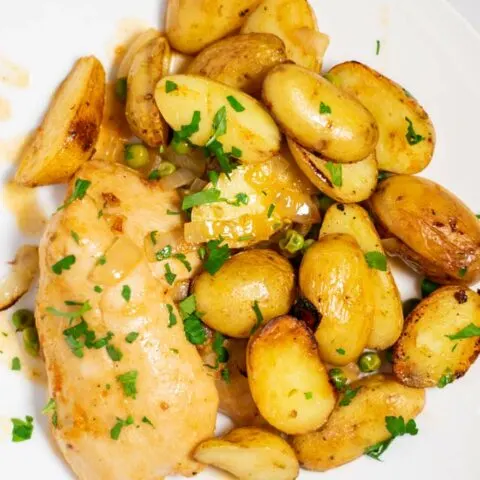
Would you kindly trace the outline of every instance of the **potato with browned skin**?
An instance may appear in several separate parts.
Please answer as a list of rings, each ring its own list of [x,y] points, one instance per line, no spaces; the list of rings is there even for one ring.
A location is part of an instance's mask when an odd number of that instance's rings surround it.
[[[407,318],[405,328],[393,351],[393,369],[395,374],[403,384],[417,388],[432,387],[442,387],[465,374],[476,359],[480,351],[480,339],[477,334],[480,327],[480,295],[470,289],[460,286],[446,286],[436,291],[421,302],[411,313]]]

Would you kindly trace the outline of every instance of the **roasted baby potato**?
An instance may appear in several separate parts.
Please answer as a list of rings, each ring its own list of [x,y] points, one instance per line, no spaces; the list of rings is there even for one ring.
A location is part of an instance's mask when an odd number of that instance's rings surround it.
[[[170,43],[176,50],[186,54],[195,54],[207,46],[239,28],[242,24],[246,15],[258,4],[260,0],[168,0],[166,19],[166,33]]]
[[[208,440],[200,444],[194,452],[194,458],[201,463],[212,465],[233,474],[237,478],[244,480],[293,480],[298,477],[299,469],[298,462],[292,449],[287,442],[279,436],[268,431],[254,427],[236,428],[222,437]]]
[[[257,163],[266,161],[272,156],[279,152],[281,136],[277,126],[271,117],[257,101],[251,97],[230,87],[203,77],[182,75],[164,77],[158,84],[155,93],[155,99],[161,113],[169,125],[178,132],[184,126],[190,125],[192,133],[188,139],[195,145],[203,146],[212,138],[214,117],[221,114],[225,110],[226,132],[217,139],[222,143],[225,152],[231,152],[233,147],[242,151],[240,161],[244,163]],[[173,91],[166,87],[167,83],[177,86]],[[239,102],[242,108],[232,106],[229,102]]]
[[[374,152],[378,137],[378,133],[375,120],[368,110],[352,97],[333,85],[318,74],[293,64],[282,64],[273,68],[265,78],[262,91],[262,98],[283,131],[291,138],[306,148],[319,153],[334,161],[344,163],[358,162]]]
[[[286,61],[285,45],[277,36],[266,33],[249,33],[241,35],[232,36],[217,42],[204,49],[193,61],[188,68],[187,73],[204,76],[223,83],[251,95],[258,95],[261,91],[264,78],[271,68]]]
[[[385,271],[375,268],[370,268],[374,310],[372,329],[367,345],[368,348],[385,350],[396,342],[402,332],[403,320],[402,305],[398,289],[387,264]],[[354,237],[365,255],[371,252],[378,252],[384,256],[384,251],[378,234],[367,212],[360,205],[352,205],[337,204],[330,207],[325,215],[320,232],[320,238],[329,234],[349,234]]]
[[[376,188],[378,175],[377,163],[374,152],[364,160],[354,163],[342,164],[334,162],[318,154],[312,153],[293,140],[288,138],[288,146],[297,164],[308,179],[320,190],[328,196],[339,202],[347,203],[360,202],[369,198]]]
[[[344,234],[331,234],[322,236],[319,241],[310,246],[303,257],[299,273],[299,285],[301,294],[316,308],[321,317],[320,323],[315,333],[322,361],[342,366],[356,360],[365,348],[370,337],[374,312],[371,275],[362,251],[354,237]]]
[[[166,38],[158,34],[155,38],[140,48],[133,58],[131,67],[128,74],[127,87],[126,117],[131,129],[134,134],[149,146],[154,147],[167,144],[169,130],[168,125],[163,118],[155,102],[154,96],[155,88],[159,80],[168,73],[170,58],[170,48]]]
[[[255,32],[276,34],[285,44],[288,59],[299,65],[316,72],[321,70],[324,55],[329,43],[329,37],[317,31],[316,17],[307,0],[263,0],[253,12],[247,18],[242,28],[242,33],[250,33]]]
[[[433,125],[428,115],[415,99],[401,86],[367,66],[358,62],[351,61],[336,66],[328,73],[328,77],[334,84],[357,98],[374,116],[378,126],[379,138],[376,150],[379,169],[401,174],[415,174],[426,168],[432,159],[435,145],[435,133]]]
[[[369,201],[370,209],[376,220],[383,230],[384,246],[388,253],[394,256],[398,256],[414,269],[439,283],[457,283],[472,284],[480,279],[480,223],[473,212],[453,194],[431,180],[413,176],[397,175],[384,180]]]
[[[105,71],[97,58],[92,56],[80,58],[57,90],[47,113],[25,151],[15,177],[15,182],[31,187],[66,182],[84,162],[88,160],[92,154],[98,137],[103,115],[105,88]]]
[[[317,191],[299,169],[287,149],[282,148],[280,154],[263,163],[239,166],[231,173],[229,178],[224,174],[220,174],[216,187],[221,193],[221,197],[228,199],[230,203],[225,202],[201,205],[193,208],[190,222],[185,224],[185,238],[191,243],[201,243],[221,237],[233,248],[251,246],[268,239],[287,223],[311,224],[320,222],[320,215],[317,205],[312,197]],[[239,204],[234,201],[241,194],[246,195],[246,204]],[[205,188],[212,188],[214,184],[208,184]]]
[[[480,329],[480,295],[470,289],[460,286],[446,286],[436,291],[421,302],[407,318],[405,328],[398,342],[394,347],[393,362],[394,373],[403,384],[418,388],[438,386],[442,387],[465,374],[473,363],[480,352],[480,341],[479,336],[468,334],[469,327]]]
[[[317,432],[310,433],[292,438],[291,443],[302,466],[308,469],[318,471],[325,471],[347,463],[363,455],[367,448],[389,438],[390,434],[385,425],[385,417],[389,416],[402,417],[407,421],[417,416],[423,410],[425,394],[423,390],[406,387],[395,380],[393,376],[379,374],[367,377],[350,385],[352,389],[360,388],[348,406],[337,405],[325,426]]]
[[[264,326],[250,339],[247,350],[247,364],[248,380],[253,398],[260,412],[267,422],[279,430],[289,434],[299,434],[314,431],[324,424],[334,407],[336,398],[325,368],[320,358],[316,341],[305,323],[290,316],[282,316],[271,321]]]
[[[196,278],[193,288],[193,292],[196,296],[197,310],[203,313],[202,319],[209,327],[226,335],[236,338],[248,338],[254,329],[258,328],[260,319],[255,310],[259,309],[265,323],[273,318],[287,313],[294,301],[295,290],[293,269],[290,264],[285,258],[273,251],[252,249],[235,255],[226,262],[214,276],[205,271]]]

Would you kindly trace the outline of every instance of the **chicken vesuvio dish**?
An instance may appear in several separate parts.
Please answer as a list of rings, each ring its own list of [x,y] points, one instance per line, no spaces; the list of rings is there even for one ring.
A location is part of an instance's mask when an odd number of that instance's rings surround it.
[[[329,40],[319,29],[307,0],[168,0],[165,32],[147,29],[128,46],[115,73],[115,115],[105,113],[109,90],[103,65],[93,56],[80,58],[59,87],[15,174],[15,182],[28,187],[68,183],[66,199],[49,221],[39,247],[22,246],[0,291],[2,310],[10,307],[28,290],[38,269],[41,275],[34,313],[19,309],[11,317],[28,354],[44,358],[50,394],[43,412],[50,417],[51,435],[78,479],[86,480],[157,480],[173,474],[192,476],[209,464],[246,480],[294,480],[302,468],[324,472],[366,455],[378,460],[396,437],[419,433],[415,418],[423,410],[426,388],[442,388],[466,374],[480,350],[480,294],[471,287],[480,279],[480,223],[477,215],[444,187],[417,175],[428,166],[434,153],[435,131],[427,113],[407,90],[365,64],[348,60],[323,73],[322,62]],[[422,297],[402,302],[386,256],[398,257],[421,276]],[[13,419],[12,440],[30,439],[34,418]],[[221,437],[214,437],[218,411],[230,417],[235,427]],[[173,57],[184,54],[181,71],[173,71]]]

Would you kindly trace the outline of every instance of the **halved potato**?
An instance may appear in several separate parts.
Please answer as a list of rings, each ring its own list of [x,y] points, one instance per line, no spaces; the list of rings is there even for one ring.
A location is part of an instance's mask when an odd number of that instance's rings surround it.
[[[255,32],[276,34],[285,44],[288,58],[299,65],[317,72],[321,70],[324,55],[329,43],[329,37],[317,31],[317,23],[314,13],[307,0],[263,0],[247,18],[242,28],[242,33],[250,33]]]
[[[196,460],[202,463],[212,465],[233,474],[237,478],[244,480],[293,480],[298,477],[299,469],[298,462],[292,449],[285,440],[269,431],[254,427],[236,428],[222,437],[204,441],[195,451],[193,455]]]
[[[297,164],[309,180],[320,190],[328,196],[339,202],[350,203],[365,201],[375,190],[377,183],[378,172],[376,158],[374,153],[363,160],[355,163],[343,164],[339,164],[319,155],[310,152],[292,139],[288,138],[288,146]]]
[[[376,150],[379,169],[402,174],[415,174],[426,168],[432,159],[435,145],[435,131],[432,123],[428,115],[415,99],[404,88],[378,72],[359,62],[351,61],[335,66],[328,74],[328,78],[336,85],[357,98],[373,115],[378,125],[379,133],[379,139]]]
[[[444,377],[443,386],[466,373],[477,357],[480,352],[480,338],[476,336],[454,339],[450,338],[472,324],[480,329],[480,295],[470,289],[459,286],[447,286],[436,291],[421,302],[407,318],[404,331],[394,348],[393,363],[394,372],[401,382],[409,386],[419,388],[427,387],[442,386],[442,377]]]
[[[12,267],[8,275],[0,281],[0,311],[6,310],[15,304],[30,288],[33,281],[39,270],[39,266],[38,247],[30,245],[23,245],[17,250],[15,258],[11,263]]]
[[[25,151],[18,169],[15,175],[15,181],[26,186],[33,186],[53,184],[66,182],[84,162],[88,160],[92,154],[97,140],[103,115],[105,88],[105,72],[100,62],[94,56],[80,58],[57,90],[47,113]]]
[[[409,419],[415,418],[422,410],[424,406],[425,396],[424,390],[409,388],[396,381],[393,376],[380,374],[367,377],[350,385],[352,389],[360,388],[348,406],[337,405],[325,426],[317,432],[310,433],[292,438],[291,443],[302,466],[308,469],[318,471],[325,471],[347,463],[363,455],[367,448],[387,439],[391,436],[385,425],[385,416],[403,417],[406,423]]]
[[[368,348],[384,350],[393,345],[401,334],[403,326],[403,320],[402,305],[398,289],[388,266],[386,271],[371,268],[370,272],[372,287],[374,310],[372,329],[367,345]],[[360,205],[346,204],[337,204],[331,206],[326,213],[322,225],[319,238],[329,234],[340,233],[352,235],[357,241],[364,254],[371,252],[377,252],[385,254],[378,234],[367,212]]]
[[[287,60],[284,43],[277,36],[266,33],[249,33],[241,35],[232,36],[217,42],[204,49],[193,61],[187,69],[187,74],[201,75],[223,83],[252,95],[258,95],[261,90],[264,78],[271,68]]]
[[[296,165],[287,149],[282,148],[280,154],[263,163],[250,165],[241,165],[230,174],[230,179],[224,174],[220,175],[216,187],[221,193],[221,197],[233,202],[237,195],[242,193],[248,196],[247,204],[235,206],[224,202],[203,205],[193,208],[190,222],[185,224],[185,239],[192,243],[199,243],[222,237],[232,247],[237,248],[251,246],[268,239],[286,225],[295,222],[301,224],[311,224],[320,222],[320,215],[317,205],[311,196],[318,192]],[[213,184],[208,184],[205,188],[212,188]]]
[[[152,147],[167,145],[168,141],[169,128],[162,116],[155,102],[154,96],[156,85],[162,77],[168,74],[170,59],[170,49],[167,39],[158,33],[157,36],[139,49],[133,58],[127,81],[127,98],[125,115],[132,131],[135,135],[148,145]]]
[[[306,148],[317,152],[334,161],[344,163],[358,162],[374,152],[378,137],[378,132],[375,120],[368,110],[354,98],[344,92],[318,74],[299,66],[291,64],[282,64],[273,68],[266,77],[262,89],[262,99],[283,131],[291,138]]]
[[[224,263],[217,273],[213,276],[205,271],[196,278],[193,287],[193,292],[196,296],[197,310],[203,314],[202,319],[209,327],[231,337],[238,338],[248,338],[254,329],[259,327],[258,312],[255,311],[255,304],[262,314],[264,322],[288,312],[293,303],[295,294],[295,281],[293,268],[285,258],[274,251],[265,249],[252,249],[236,254]]]
[[[259,0],[168,0],[166,19],[166,31],[170,44],[176,49],[183,53],[190,54],[195,54],[207,46],[239,28],[248,14],[258,4]]]
[[[273,426],[284,433],[297,434],[314,431],[324,424],[335,405],[335,394],[330,384],[326,370],[319,356],[317,343],[305,324],[291,316],[282,316],[271,321],[263,327],[250,339],[247,350],[247,362],[248,380],[253,398],[262,416]]]
[[[480,223],[473,212],[456,196],[431,180],[409,175],[395,175],[381,182],[378,189],[369,200],[369,206],[371,211],[382,230],[382,236],[387,239],[382,243],[389,254],[400,257],[414,269],[439,283],[457,283],[472,284],[480,279]]]
[[[213,130],[213,122],[215,115],[225,109],[225,116],[226,132],[217,138],[222,144],[225,152],[231,152],[233,147],[241,150],[240,163],[259,163],[267,160],[280,151],[281,135],[274,121],[260,103],[244,93],[220,83],[200,76],[184,75],[172,75],[164,78],[159,82],[155,91],[155,100],[163,116],[169,125],[176,131],[187,125],[192,125],[192,133],[188,139],[195,145],[203,146],[212,138]],[[235,108],[230,104],[228,98],[239,103],[244,109]],[[167,81],[176,86],[175,90],[170,90],[166,87]],[[198,123],[195,120],[195,111],[197,116]]]
[[[315,334],[322,360],[329,363],[342,366],[357,360],[367,344],[371,333],[374,312],[371,276],[363,253],[354,237],[344,234],[329,234],[321,237],[319,241],[310,246],[303,257],[299,273],[299,285],[301,294],[317,309],[321,320]]]

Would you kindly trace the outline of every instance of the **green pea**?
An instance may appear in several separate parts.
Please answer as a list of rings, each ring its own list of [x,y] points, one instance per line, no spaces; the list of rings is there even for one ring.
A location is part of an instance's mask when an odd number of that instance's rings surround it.
[[[124,102],[126,101],[127,93],[127,80],[126,76],[121,78],[117,79],[115,86],[115,93],[117,97],[120,101]]]
[[[161,162],[157,169],[160,177],[165,177],[170,175],[176,171],[176,167],[173,163],[164,161],[166,162]]]
[[[185,155],[191,152],[191,148],[190,144],[187,141],[183,140],[178,140],[174,138],[171,143],[172,149],[173,147],[174,152],[180,155]]]
[[[33,311],[26,309],[21,309],[14,312],[12,318],[12,322],[15,327],[17,331],[23,331],[25,328],[35,326],[35,320]]]
[[[139,169],[145,167],[150,161],[150,157],[148,149],[142,144],[126,144],[124,152],[124,159],[126,164],[130,167],[134,169]]]
[[[335,203],[335,201],[329,197],[325,195],[322,195],[318,197],[318,205],[321,212],[325,213],[328,209],[329,207]]]
[[[420,302],[421,300],[417,298],[412,298],[403,302],[403,316],[406,318],[416,307]]]
[[[422,281],[421,286],[421,290],[423,299],[431,294],[440,287],[440,285],[426,278]]]
[[[303,235],[294,230],[288,230],[284,238],[280,240],[279,245],[281,249],[285,250],[290,253],[293,254],[299,251],[304,247],[305,241]]]
[[[39,355],[39,340],[37,331],[35,327],[29,327],[24,329],[22,335],[25,349],[28,354],[35,357]]]
[[[347,383],[347,379],[342,369],[338,368],[333,368],[329,370],[328,374],[331,380],[335,387],[338,391],[342,391],[345,387]]]
[[[358,365],[360,369],[363,373],[368,373],[376,371],[380,369],[381,365],[381,360],[379,356],[376,352],[366,352],[360,356],[358,361]]]

